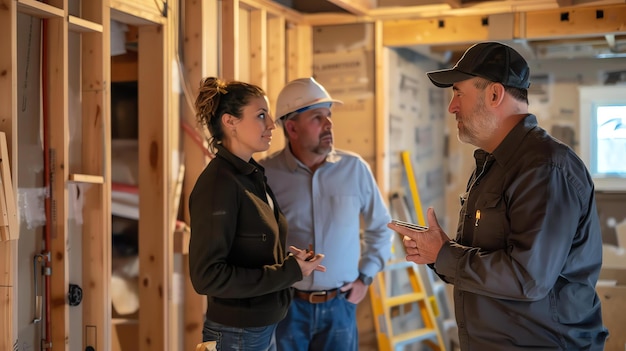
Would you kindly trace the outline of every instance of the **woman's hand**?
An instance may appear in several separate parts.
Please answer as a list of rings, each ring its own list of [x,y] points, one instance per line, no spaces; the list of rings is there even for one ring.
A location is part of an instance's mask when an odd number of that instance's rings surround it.
[[[314,251],[306,249],[300,249],[294,246],[290,246],[289,249],[295,258],[300,267],[303,276],[308,276],[314,271],[326,272],[326,267],[320,264],[324,257],[324,254],[315,254]]]

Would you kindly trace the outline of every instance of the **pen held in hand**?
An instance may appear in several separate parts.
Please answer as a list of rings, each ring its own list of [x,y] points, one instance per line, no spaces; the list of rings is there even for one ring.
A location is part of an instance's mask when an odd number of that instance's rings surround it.
[[[308,245],[310,246],[306,249],[306,253],[309,255],[305,258],[305,261],[309,261],[313,259],[315,256],[315,252],[313,250],[313,245],[311,244]]]

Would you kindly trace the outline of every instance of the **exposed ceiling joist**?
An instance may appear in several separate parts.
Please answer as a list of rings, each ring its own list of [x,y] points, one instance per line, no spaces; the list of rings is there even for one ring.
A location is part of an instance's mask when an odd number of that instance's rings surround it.
[[[418,2],[414,0],[274,0],[284,2],[292,2],[295,10],[301,11],[304,21],[313,26],[376,22],[381,24],[383,45],[391,47],[408,47],[440,62],[459,55],[471,44],[479,41],[494,40],[505,42],[524,52],[526,58],[569,57],[622,57],[626,55],[626,0],[422,0]]]
[[[517,15],[510,14],[482,15],[404,20],[389,20],[383,22],[383,40],[385,46],[399,46],[428,45],[465,42],[473,42],[489,40],[529,40],[574,37],[593,37],[607,33],[626,33],[626,5],[610,5],[601,7],[558,9],[525,12]]]
[[[581,37],[579,38],[600,36],[613,33],[626,33],[626,5],[623,4],[619,5],[611,5],[587,7],[578,7],[564,8],[552,10],[529,12],[525,14],[525,33],[520,33],[523,38],[530,39],[545,39],[567,37]]]
[[[353,14],[360,16],[364,16],[375,7],[375,0],[328,0],[328,2],[332,3],[345,10]]]

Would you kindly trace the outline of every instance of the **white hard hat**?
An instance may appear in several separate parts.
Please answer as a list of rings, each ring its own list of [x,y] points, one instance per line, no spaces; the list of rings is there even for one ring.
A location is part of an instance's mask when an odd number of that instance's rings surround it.
[[[319,104],[325,104],[329,108],[334,103],[343,104],[343,102],[332,98],[322,85],[319,84],[313,77],[308,78],[300,78],[292,81],[285,85],[279,94],[276,103],[277,107],[275,116],[280,119],[293,112],[302,112]]]

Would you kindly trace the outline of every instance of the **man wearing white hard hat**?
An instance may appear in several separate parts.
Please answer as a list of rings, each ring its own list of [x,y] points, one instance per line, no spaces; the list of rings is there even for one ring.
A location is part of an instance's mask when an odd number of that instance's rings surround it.
[[[287,246],[309,247],[313,252],[324,253],[326,272],[315,272],[294,285],[294,299],[285,319],[280,322],[276,332],[278,351],[331,350],[351,351],[358,349],[358,335],[356,319],[356,306],[365,296],[374,276],[383,269],[385,262],[390,258],[392,232],[386,225],[390,220],[390,216],[368,164],[356,153],[334,149],[331,113],[332,106],[343,102],[332,98],[325,88],[312,78],[301,78],[288,83],[279,94],[275,114],[283,128],[287,140],[285,148],[259,162],[264,166],[268,181],[288,222]]]

